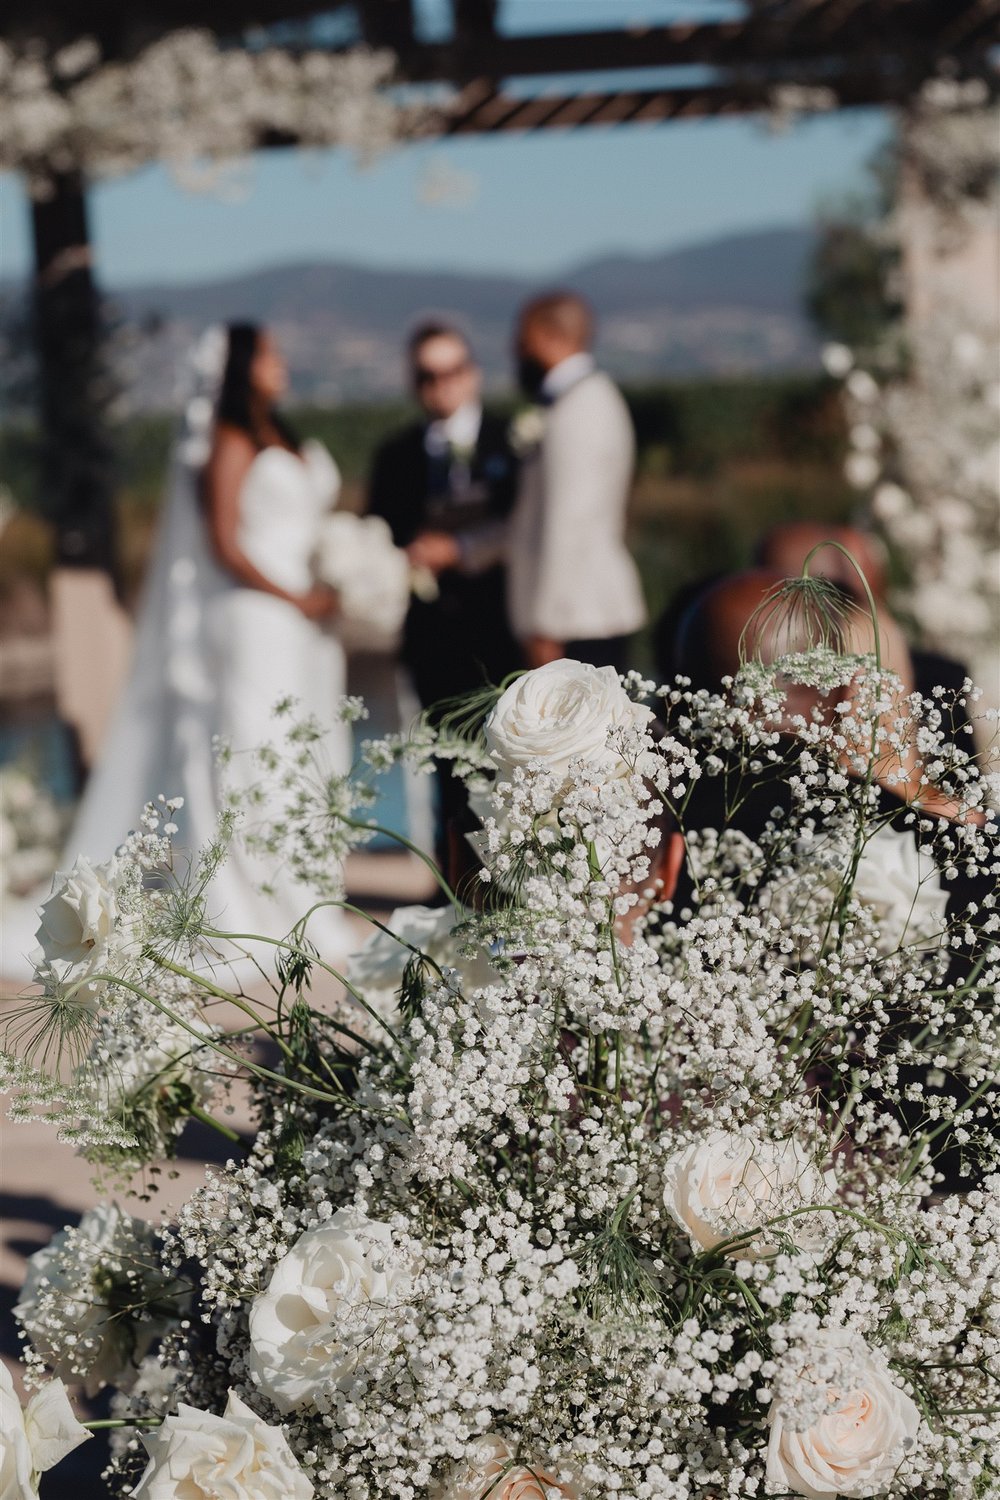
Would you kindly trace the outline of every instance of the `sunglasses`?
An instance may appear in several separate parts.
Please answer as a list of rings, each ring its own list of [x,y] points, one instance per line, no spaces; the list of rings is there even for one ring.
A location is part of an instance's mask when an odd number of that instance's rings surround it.
[[[465,360],[445,370],[432,370],[418,365],[414,371],[414,382],[416,386],[422,388],[455,378],[468,370],[470,366],[469,360]]]

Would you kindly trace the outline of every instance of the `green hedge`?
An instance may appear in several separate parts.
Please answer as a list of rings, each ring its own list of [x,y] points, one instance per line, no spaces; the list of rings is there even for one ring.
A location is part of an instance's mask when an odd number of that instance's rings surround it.
[[[844,435],[837,389],[823,378],[782,378],[668,382],[625,389],[638,434],[639,468],[633,508],[631,539],[654,616],[689,580],[747,564],[759,537],[775,522],[804,516],[835,521],[849,518],[854,500],[841,475]],[[165,415],[142,415],[123,422],[118,431],[122,557],[127,581],[133,585],[142,573],[152,524],[163,490],[173,422]],[[379,441],[414,416],[413,409],[402,403],[295,409],[289,414],[299,431],[327,443],[356,499]],[[36,442],[29,427],[0,427],[0,478],[22,504],[30,505],[37,474]],[[498,403],[499,410],[513,410],[513,403]]]

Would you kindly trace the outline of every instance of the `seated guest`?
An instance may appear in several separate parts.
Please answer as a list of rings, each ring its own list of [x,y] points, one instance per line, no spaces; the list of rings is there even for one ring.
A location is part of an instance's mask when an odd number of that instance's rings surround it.
[[[887,555],[879,537],[852,527],[803,521],[782,523],[767,533],[757,548],[756,559],[761,566],[773,568],[791,577],[800,574],[810,552],[825,541],[837,542],[853,556],[878,603],[884,606],[888,591]],[[972,750],[971,722],[966,708],[954,700],[960,699],[968,671],[963,664],[947,656],[921,647],[910,647],[914,688],[924,697],[931,698],[935,688],[943,689],[946,705],[942,728],[949,739],[963,749]],[[862,602],[862,593],[857,570],[836,546],[825,546],[816,552],[810,563],[810,575],[828,579]]]
[[[890,745],[873,763],[869,797],[865,763],[871,753],[867,717],[853,746],[842,705],[856,702],[864,680],[860,673],[854,681],[827,694],[805,683],[790,683],[774,727],[778,732],[772,759],[758,754],[750,762],[738,752],[696,781],[678,816],[689,851],[693,836],[705,830],[732,830],[757,844],[762,854],[750,890],[763,880],[776,851],[802,836],[797,809],[801,788],[832,771],[845,773],[857,792],[848,796],[870,837],[878,829],[892,829],[915,842],[922,883],[936,874],[946,898],[943,918],[952,931],[942,978],[959,987],[972,976],[975,941],[969,946],[965,934],[984,922],[997,898],[997,878],[989,873],[994,836],[980,813],[963,810],[954,799],[922,782],[914,744]],[[769,664],[810,644],[801,616],[773,610],[768,601],[782,574],[757,569],[726,579],[705,590],[684,616],[678,635],[679,666],[695,688],[718,692],[748,658]],[[900,1094],[893,1107],[905,1129],[917,1131],[924,1116],[923,1096],[938,1090],[961,1101],[969,1096],[961,1076],[916,1060],[899,1070]],[[879,613],[878,623],[883,663],[903,681],[903,699],[889,708],[882,723],[892,733],[913,681],[905,640],[887,614]],[[948,1187],[968,1187],[975,1175],[961,1152],[959,1137],[947,1135],[948,1147],[938,1164]],[[969,875],[956,852],[955,822],[970,825],[986,855],[977,874]],[[842,748],[817,752],[803,734],[803,724],[818,720],[849,735]],[[868,655],[874,643],[872,619],[859,612],[848,629],[847,651]],[[695,876],[686,857],[673,893],[674,910],[682,915],[696,894]],[[907,1034],[919,1031],[909,1010],[892,1007],[888,1016]]]

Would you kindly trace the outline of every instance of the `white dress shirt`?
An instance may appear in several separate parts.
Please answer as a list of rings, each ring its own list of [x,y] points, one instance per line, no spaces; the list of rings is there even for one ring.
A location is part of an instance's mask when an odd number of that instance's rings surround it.
[[[431,457],[441,457],[453,450],[470,451],[476,448],[482,421],[482,404],[474,399],[464,404],[448,417],[430,422],[425,430],[424,439],[425,450]]]

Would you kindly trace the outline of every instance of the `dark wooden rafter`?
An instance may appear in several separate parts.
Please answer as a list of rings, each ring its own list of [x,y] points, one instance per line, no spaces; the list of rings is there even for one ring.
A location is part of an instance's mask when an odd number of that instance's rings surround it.
[[[794,74],[815,65],[877,57],[918,59],[922,67],[983,54],[1000,43],[1000,7],[995,0],[749,0],[746,16],[728,21],[685,21],[653,26],[624,25],[614,30],[515,35],[497,32],[498,0],[453,0],[454,36],[440,43],[421,43],[415,34],[413,0],[212,0],[145,0],[140,8],[129,0],[90,0],[83,17],[77,0],[35,0],[30,8],[14,6],[0,16],[0,36],[43,35],[60,45],[80,34],[95,35],[111,56],[129,55],[155,37],[184,26],[208,26],[222,37],[237,37],[252,28],[307,21],[337,10],[356,13],[361,33],[371,45],[391,47],[398,55],[400,77],[411,82],[451,81],[462,85],[480,77],[491,79],[702,64],[721,69],[760,67]]]

